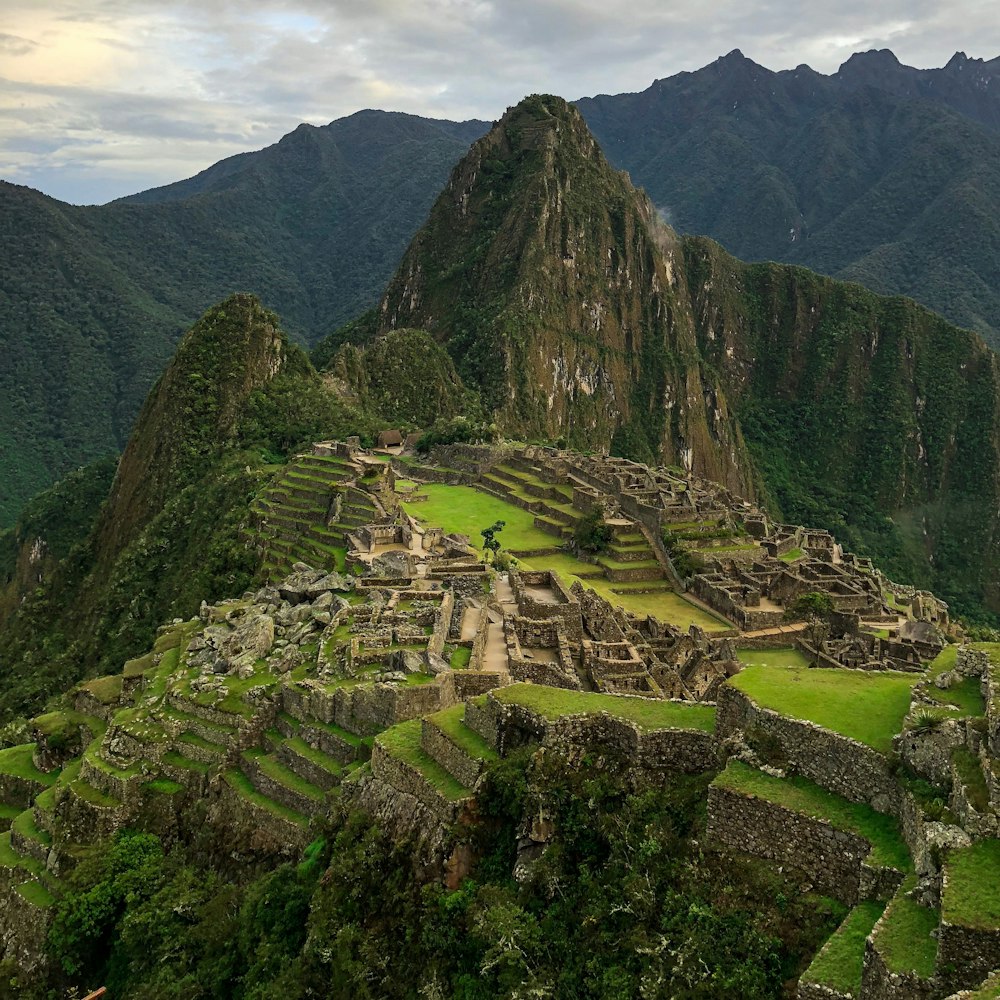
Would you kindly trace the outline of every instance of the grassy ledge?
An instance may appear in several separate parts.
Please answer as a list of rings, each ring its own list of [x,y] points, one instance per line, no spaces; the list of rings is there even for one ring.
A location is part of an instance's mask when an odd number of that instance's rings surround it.
[[[648,731],[663,729],[692,729],[713,733],[715,726],[715,710],[712,706],[576,691],[533,684],[521,683],[496,690],[492,696],[502,703],[522,705],[553,721],[568,715],[605,712],[616,717],[635,723],[641,729]]]
[[[888,866],[907,873],[912,872],[912,862],[895,818],[877,812],[866,805],[850,802],[799,776],[778,778],[757,770],[739,761],[731,760],[724,771],[714,779],[711,786],[738,792],[765,800],[794,812],[830,822],[836,828],[855,833],[868,841],[872,846],[869,863]]]
[[[937,942],[930,934],[939,926],[939,911],[920,905],[906,895],[916,884],[916,878],[908,878],[888,906],[884,919],[877,932],[876,945],[890,971],[899,974],[913,973],[923,978],[930,978],[935,973]]]
[[[989,839],[950,853],[945,865],[946,882],[942,898],[942,917],[947,923],[984,930],[1000,930],[1000,840]]]
[[[885,904],[878,902],[862,902],[852,910],[818,953],[802,977],[803,981],[828,987],[839,992],[859,996],[861,987],[865,941],[882,913]]]
[[[422,720],[418,718],[394,726],[378,735],[375,740],[389,753],[418,770],[434,788],[452,802],[469,796],[471,792],[425,752],[421,745]]]
[[[750,666],[726,682],[751,697],[757,705],[796,719],[809,721],[885,753],[891,750],[892,737],[899,732],[910,705],[911,690],[923,675],[897,672],[872,672],[843,669],[815,669],[779,666]]]
[[[259,793],[242,771],[234,769],[225,772],[224,777],[227,783],[241,796],[257,806],[278,817],[301,827],[307,827],[309,821],[307,817]]]
[[[31,743],[8,748],[0,751],[0,773],[9,775],[29,781],[35,782],[47,787],[55,781],[58,775],[58,770],[48,773],[38,770],[33,763],[32,757],[36,744]]]
[[[427,721],[442,731],[450,741],[472,758],[490,761],[498,759],[498,754],[481,736],[464,724],[464,704],[458,704],[428,717]]]

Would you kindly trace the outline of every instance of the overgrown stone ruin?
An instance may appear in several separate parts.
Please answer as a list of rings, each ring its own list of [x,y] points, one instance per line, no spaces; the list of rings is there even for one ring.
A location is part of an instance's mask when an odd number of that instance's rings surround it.
[[[1000,965],[1000,910],[976,913],[963,903],[969,878],[1000,880],[1000,718],[996,710],[1000,652],[966,644],[936,597],[890,582],[867,561],[843,552],[828,533],[774,523],[759,508],[678,470],[652,470],[624,460],[539,448],[451,446],[423,460],[404,453],[385,461],[350,444],[328,443],[293,462],[253,506],[246,540],[260,552],[263,579],[256,589],[163,627],[152,650],[114,676],[85,682],[34,723],[33,743],[0,751],[0,799],[9,828],[0,841],[0,944],[25,970],[38,967],[48,913],[68,873],[91,846],[126,826],[157,832],[167,845],[209,832],[221,866],[258,866],[297,856],[336,799],[369,813],[396,836],[412,838],[423,874],[455,887],[475,863],[476,789],[492,760],[531,744],[572,763],[596,748],[641,787],[655,787],[677,772],[716,772],[708,803],[708,841],[715,850],[755,853],[852,907],[851,921],[867,902],[881,908],[856,959],[857,984],[842,989],[811,968],[798,987],[802,999],[938,997],[978,984]],[[748,652],[793,651],[803,665],[793,683],[860,677],[910,686],[888,745],[877,747],[769,703],[742,686]],[[418,517],[427,483],[471,487],[524,511],[550,544],[511,550],[504,572],[486,564],[470,538]],[[524,820],[516,874],[526,879],[554,833],[543,813]],[[611,541],[603,552],[587,553],[574,544],[576,522],[596,509]],[[899,925],[915,919],[934,929],[916,962],[892,947]],[[677,603],[712,618],[713,628],[673,623]],[[681,552],[696,556],[696,571],[684,579],[674,564]],[[658,610],[636,614],[637,597]]]

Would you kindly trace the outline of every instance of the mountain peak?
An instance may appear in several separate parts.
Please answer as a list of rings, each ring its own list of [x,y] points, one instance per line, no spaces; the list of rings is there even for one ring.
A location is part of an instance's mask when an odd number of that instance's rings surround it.
[[[840,67],[837,75],[861,75],[870,76],[874,74],[899,69],[902,65],[894,53],[889,49],[872,49],[864,52],[853,53]]]

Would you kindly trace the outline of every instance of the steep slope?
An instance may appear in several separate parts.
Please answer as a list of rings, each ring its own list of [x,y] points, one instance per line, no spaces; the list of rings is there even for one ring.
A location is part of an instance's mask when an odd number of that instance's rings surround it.
[[[578,112],[559,98],[535,95],[516,106],[461,161],[406,254],[378,309],[379,333],[406,326],[426,329],[448,349],[467,384],[477,386],[503,429],[514,437],[566,438],[571,445],[613,446],[633,457],[683,464],[749,494],[753,488],[738,431],[727,417],[725,397],[712,372],[700,365],[687,290],[673,265],[674,235],[656,224],[652,206],[621,176],[610,168]]]
[[[658,81],[642,93],[580,100],[577,104],[613,164],[626,169],[679,231],[712,236],[744,260],[772,259],[804,264],[835,276],[862,281],[877,291],[908,294],[960,325],[978,330],[993,344],[1000,343],[1000,224],[995,207],[1000,190],[1000,98],[998,61],[970,60],[960,53],[941,70],[918,70],[903,66],[887,51],[856,54],[833,76],[823,76],[804,66],[774,74],[735,51],[701,70]]]
[[[380,336],[398,326],[420,325],[445,346],[468,384],[477,385],[501,430],[514,437],[566,438],[574,446],[681,464],[749,495],[760,482],[775,512],[797,521],[824,525],[901,578],[932,586],[963,611],[1000,610],[1000,535],[995,515],[1000,503],[1000,364],[976,334],[954,327],[907,299],[882,299],[868,290],[788,265],[743,265],[706,238],[679,239],[657,219],[647,200],[607,165],[578,113],[555,97],[532,97],[513,108],[462,160],[406,255],[378,310]]]
[[[256,567],[256,555],[240,538],[252,500],[277,469],[285,451],[326,434],[343,434],[357,424],[357,415],[334,398],[300,349],[289,343],[274,317],[249,295],[234,296],[209,311],[182,340],[176,356],[150,394],[95,522],[93,501],[80,504],[78,545],[58,540],[58,563],[45,563],[43,574],[9,572],[3,607],[18,612],[4,624],[0,652],[0,717],[43,703],[45,697],[88,672],[116,669],[150,642],[159,621],[193,613],[204,598],[243,590]],[[36,503],[39,525],[51,522],[53,501],[74,487],[70,481],[53,492],[53,500]],[[26,518],[21,533],[29,544],[33,519]]]
[[[304,125],[272,147],[226,160],[190,180],[105,206],[83,208],[63,204],[29,189],[0,182],[0,271],[4,276],[0,305],[0,347],[8,363],[0,367],[0,526],[11,525],[26,499],[72,468],[123,447],[141,403],[183,331],[214,302],[237,290],[250,289],[281,313],[290,333],[304,342],[317,339],[373,302],[451,168],[486,124],[439,122],[398,114],[363,112],[319,129]]]

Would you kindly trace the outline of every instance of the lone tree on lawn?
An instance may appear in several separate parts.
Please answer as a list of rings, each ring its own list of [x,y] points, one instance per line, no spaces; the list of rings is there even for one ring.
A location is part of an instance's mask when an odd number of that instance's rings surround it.
[[[483,529],[480,532],[483,538],[484,557],[484,561],[488,562],[491,561],[495,564],[501,547],[500,543],[496,536],[505,526],[505,521],[499,519],[491,527]]]

